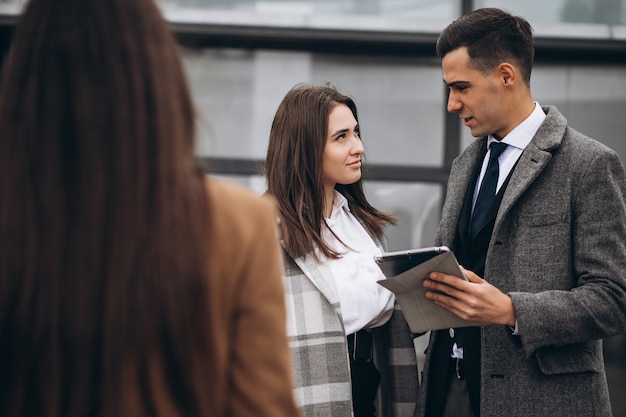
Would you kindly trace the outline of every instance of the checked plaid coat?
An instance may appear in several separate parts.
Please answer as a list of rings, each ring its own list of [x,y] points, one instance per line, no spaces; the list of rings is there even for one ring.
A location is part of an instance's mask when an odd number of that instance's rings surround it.
[[[351,383],[347,344],[337,291],[329,269],[323,264],[317,263],[310,254],[294,260],[283,250],[284,258],[286,301],[288,324],[288,337],[291,350],[295,384],[294,395],[297,403],[305,417],[323,416],[328,417],[352,417]],[[409,417],[413,415],[417,393],[417,374],[416,354],[410,331],[398,306],[388,323],[374,330],[375,362],[381,374],[381,384],[378,397],[377,412],[378,417]]]

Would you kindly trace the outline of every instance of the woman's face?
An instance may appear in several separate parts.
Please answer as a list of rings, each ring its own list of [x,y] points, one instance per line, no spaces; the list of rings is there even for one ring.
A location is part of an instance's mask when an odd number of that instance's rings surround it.
[[[364,151],[360,137],[359,128],[358,124],[349,107],[344,104],[337,104],[332,110],[329,116],[327,137],[324,151],[322,172],[323,176],[324,186],[327,191],[334,189],[336,184],[351,184],[357,182],[361,177],[361,157]]]

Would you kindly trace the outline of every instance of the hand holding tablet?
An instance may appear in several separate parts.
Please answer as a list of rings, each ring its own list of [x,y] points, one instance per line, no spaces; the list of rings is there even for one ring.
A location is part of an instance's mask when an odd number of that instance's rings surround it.
[[[444,246],[438,246],[405,251],[389,252],[374,258],[387,278],[377,282],[394,293],[412,332],[417,333],[447,328],[472,326],[473,324],[464,320],[425,297],[426,290],[422,282],[428,278],[431,272],[436,271],[466,279],[452,251]]]

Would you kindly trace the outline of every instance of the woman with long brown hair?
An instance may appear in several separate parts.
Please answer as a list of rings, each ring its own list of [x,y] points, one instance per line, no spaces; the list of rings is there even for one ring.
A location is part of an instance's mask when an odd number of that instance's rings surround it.
[[[0,416],[14,416],[292,416],[297,412],[292,399],[279,249],[275,235],[274,205],[244,189],[210,180],[196,167],[193,151],[194,117],[192,103],[174,39],[153,0],[30,0],[19,20],[4,72],[0,95]]]
[[[394,312],[395,296],[376,282],[384,277],[373,256],[382,253],[385,227],[396,222],[392,215],[374,208],[365,196],[361,174],[364,153],[355,101],[331,86],[318,86],[302,84],[290,90],[279,105],[272,125],[266,161],[267,192],[276,198],[279,211],[279,222],[284,259],[289,338],[295,377],[294,395],[304,415],[336,417],[410,416],[413,412],[417,388],[416,356],[410,332],[400,311]]]

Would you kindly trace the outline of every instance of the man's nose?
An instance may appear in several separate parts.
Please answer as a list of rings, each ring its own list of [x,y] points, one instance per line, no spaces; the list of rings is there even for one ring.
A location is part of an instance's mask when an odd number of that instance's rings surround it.
[[[461,101],[457,98],[455,93],[454,92],[450,92],[448,97],[447,110],[447,111],[452,113],[455,112],[459,112],[462,107],[462,105]]]

